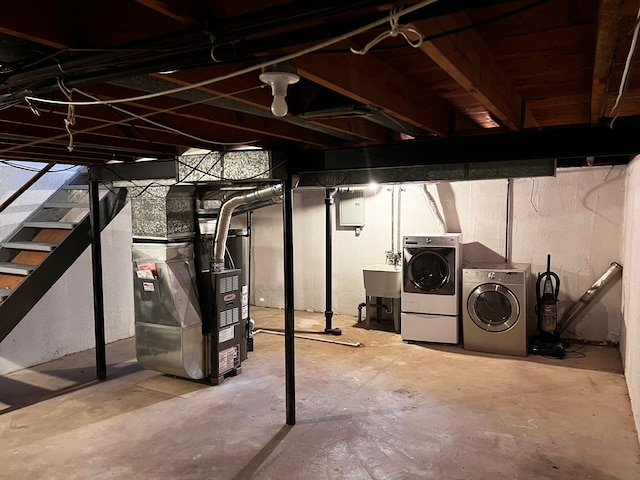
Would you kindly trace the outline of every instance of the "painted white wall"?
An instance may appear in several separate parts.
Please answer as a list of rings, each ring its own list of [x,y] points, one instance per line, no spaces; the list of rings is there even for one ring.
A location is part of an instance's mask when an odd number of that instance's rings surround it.
[[[525,178],[513,180],[513,193],[510,244],[512,262],[531,263],[534,275],[545,270],[547,254],[551,254],[551,269],[560,276],[559,319],[608,268],[613,261],[621,262],[625,166],[560,169],[556,177]],[[507,179],[433,183],[427,187],[443,213],[449,233],[463,232],[464,258],[467,262],[499,262],[505,259],[506,231]],[[352,229],[336,229],[333,238],[333,312],[341,314],[357,315],[357,308],[365,296],[361,269],[369,264],[385,262],[385,251],[392,248],[392,223],[391,186],[383,186],[374,192],[368,192],[365,200],[366,224],[358,237]],[[294,191],[294,288],[296,309],[325,311],[325,189],[299,189]],[[282,207],[277,205],[255,211],[253,218],[253,273],[252,304],[283,308]],[[588,340],[606,342],[619,341],[621,318],[621,282],[617,279],[583,311],[582,317],[568,329]],[[400,229],[402,234],[438,234],[437,225],[418,185],[402,185]]]
[[[620,349],[624,366],[626,379],[636,426],[640,439],[640,297],[638,293],[640,289],[640,252],[637,246],[637,241],[640,236],[640,222],[638,215],[640,208],[640,157],[636,157],[627,167],[626,191],[624,217],[625,221],[624,238],[623,301],[624,317],[621,328]]]
[[[91,251],[88,247],[76,261],[0,344],[0,374],[4,374],[51,360],[65,355],[95,347],[94,328]],[[134,331],[133,281],[131,257],[131,204],[127,204],[114,220],[106,227],[101,236],[102,248],[106,343],[132,336]]]
[[[0,214],[0,239],[5,239],[38,207],[69,179],[77,173],[81,167],[56,166],[31,186],[29,190],[15,201]],[[4,201],[27,181],[37,173],[34,169],[39,170],[46,164],[10,162],[16,166],[0,163],[0,202]]]

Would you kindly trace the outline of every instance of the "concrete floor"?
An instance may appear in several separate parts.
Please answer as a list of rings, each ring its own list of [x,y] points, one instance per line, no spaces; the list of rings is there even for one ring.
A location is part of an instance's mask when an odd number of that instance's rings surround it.
[[[9,479],[285,479],[561,479],[640,480],[640,452],[618,350],[614,348],[588,346],[562,360],[531,356],[523,358],[469,352],[459,347],[405,343],[385,325],[366,331],[353,316],[334,316],[334,326],[344,330],[341,337],[314,336],[328,340],[363,343],[357,347],[303,339],[296,339],[296,426],[285,426],[284,337],[266,333],[255,334],[255,350],[243,364],[243,372],[213,387],[140,369],[136,361],[134,340],[130,339],[108,345],[108,381],[94,382],[94,351],[87,351],[0,378],[0,479]],[[283,328],[283,311],[253,307],[252,314],[259,328]],[[323,314],[296,312],[296,330],[323,331]]]

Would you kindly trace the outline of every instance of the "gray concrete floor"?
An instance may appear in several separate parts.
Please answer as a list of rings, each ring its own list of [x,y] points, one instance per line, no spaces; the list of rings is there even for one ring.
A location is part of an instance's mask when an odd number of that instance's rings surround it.
[[[251,479],[640,479],[640,450],[617,348],[588,346],[562,360],[531,356],[524,358],[467,352],[462,347],[405,343],[385,325],[365,331],[353,316],[334,316],[334,325],[344,331],[338,338],[301,332],[324,330],[324,315],[296,311],[296,328],[302,335],[343,342],[361,342],[359,347],[296,338],[296,426],[285,426],[284,337],[266,333],[255,334],[255,349],[243,364],[243,372],[214,387],[141,369],[136,361],[134,340],[130,339],[108,345],[108,380],[94,382],[94,351],[90,350],[0,378],[0,479]],[[258,329],[283,328],[283,310],[251,308]]]

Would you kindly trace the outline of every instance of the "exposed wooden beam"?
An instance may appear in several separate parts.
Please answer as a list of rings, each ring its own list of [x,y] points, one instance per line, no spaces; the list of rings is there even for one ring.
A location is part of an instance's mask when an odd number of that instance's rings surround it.
[[[216,83],[200,89],[209,93],[213,96],[225,96],[232,95],[233,99],[241,103],[265,112],[270,112],[270,94],[267,88],[255,90],[257,75],[252,80],[247,76],[234,78],[233,85],[229,81]],[[310,123],[338,132],[358,137],[367,140],[380,143],[388,140],[389,131],[383,127],[366,120],[352,118],[350,119],[310,120]],[[210,69],[197,69],[184,72],[177,72],[169,76],[152,75],[163,80],[169,80],[181,85],[195,84],[210,77]],[[221,66],[215,69],[220,74],[228,74],[232,72],[232,67]],[[247,90],[239,94],[233,93],[239,90]]]
[[[420,49],[485,106],[485,108],[511,130],[537,126],[535,119],[526,106],[524,100],[517,92],[477,31],[472,29],[422,43]],[[436,33],[455,30],[472,23],[465,13],[421,22],[417,22],[411,26],[422,32]]]
[[[590,122],[594,125],[600,122],[600,119],[604,116],[607,102],[606,96],[613,58],[617,46],[620,33],[618,26],[622,17],[623,6],[628,0],[601,0],[599,4],[594,65],[592,81],[590,113]]]
[[[154,143],[154,136],[157,141],[157,135],[149,135],[149,138],[125,138],[113,126],[109,127],[100,127],[101,132],[97,132],[98,128],[93,127],[95,131],[88,131],[91,127],[81,130],[73,131],[73,147],[89,148],[116,153],[120,151],[132,155],[138,154],[139,156],[154,155],[166,155],[175,153],[175,147],[158,142]],[[62,126],[37,125],[20,123],[13,118],[10,122],[0,118],[0,138],[12,140],[17,139],[27,139],[24,143],[0,150],[0,156],[23,149],[27,150],[35,145],[70,145],[69,135]]]
[[[0,32],[9,35],[28,41],[37,43],[58,49],[63,49],[67,47],[68,39],[64,37],[64,30],[59,23],[55,22],[56,14],[56,8],[60,9],[60,6],[56,7],[55,2],[40,2],[40,4],[35,4],[32,2],[13,2],[10,8],[4,8],[2,14],[2,18],[0,22]]]
[[[189,119],[194,122],[187,127],[190,131],[201,129],[206,125],[215,125],[240,132],[250,132],[255,136],[274,136],[282,139],[301,142],[323,147],[337,146],[341,143],[331,136],[299,127],[275,118],[261,117],[240,112],[235,112],[210,106],[205,103],[191,105],[184,109],[177,108],[186,101],[168,96],[161,96],[143,104],[138,102],[134,106],[153,112],[159,112],[151,117],[159,121],[161,117],[170,122],[167,118],[173,117],[182,121]],[[114,85],[104,85],[92,90],[103,99],[125,98],[148,90],[135,90]],[[172,109],[171,113],[161,114],[160,112],[168,109]],[[219,95],[211,95],[212,102]],[[128,105],[122,108],[128,109]]]
[[[443,100],[427,91],[402,73],[391,69],[388,65],[371,54],[364,55],[324,54],[321,60],[312,55],[296,58],[295,63],[301,76],[365,105],[373,105],[394,116],[410,124],[441,136],[449,136],[449,107]]]
[[[134,0],[138,3],[155,11],[186,25],[193,25],[195,21],[190,13],[193,1],[189,0],[184,0],[178,3],[164,0]]]
[[[314,120],[309,122],[314,124],[340,132],[347,134],[356,136],[368,141],[376,143],[382,143],[391,139],[392,132],[387,129],[364,118],[337,118],[339,119]]]

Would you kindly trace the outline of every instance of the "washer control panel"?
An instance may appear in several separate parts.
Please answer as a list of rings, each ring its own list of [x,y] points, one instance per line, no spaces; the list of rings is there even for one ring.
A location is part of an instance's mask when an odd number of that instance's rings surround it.
[[[403,239],[403,243],[405,247],[421,247],[456,246],[460,240],[460,234],[450,234],[452,235],[436,236],[421,236],[417,235],[413,236],[405,236]]]

